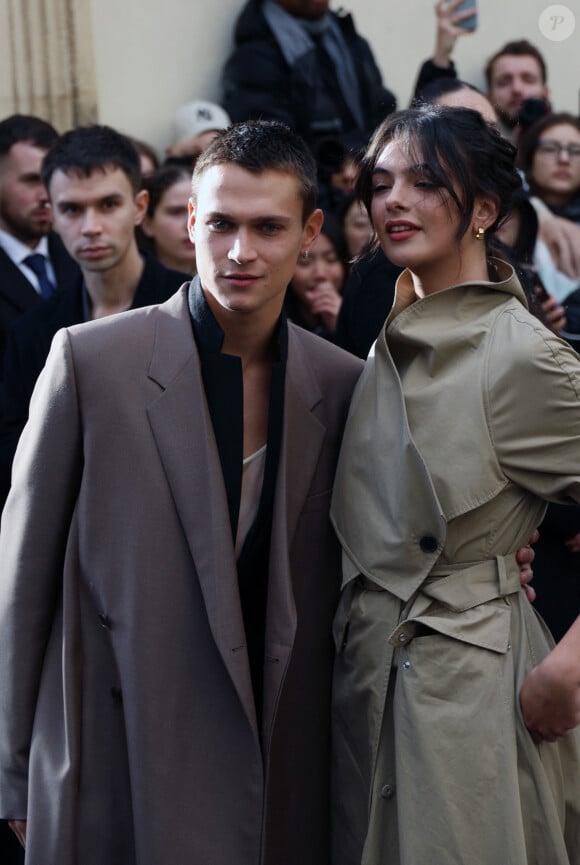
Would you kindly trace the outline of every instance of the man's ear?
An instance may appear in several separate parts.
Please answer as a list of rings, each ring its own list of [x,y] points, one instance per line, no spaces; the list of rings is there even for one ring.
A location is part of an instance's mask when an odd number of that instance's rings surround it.
[[[324,219],[324,215],[322,209],[315,209],[307,219],[303,229],[302,242],[300,250],[301,255],[303,255],[310,250],[320,234]]]
[[[188,201],[188,218],[187,223],[189,238],[192,243],[196,242],[195,241],[194,236],[194,231],[196,219],[196,214],[195,203],[191,197]]]
[[[149,202],[149,191],[142,189],[137,194],[135,198],[136,215],[135,218],[135,225],[140,225],[147,214],[147,210]]]

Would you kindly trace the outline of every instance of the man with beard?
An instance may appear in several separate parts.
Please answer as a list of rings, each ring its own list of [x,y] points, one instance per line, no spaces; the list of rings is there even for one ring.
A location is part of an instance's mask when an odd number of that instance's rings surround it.
[[[48,123],[38,117],[15,114],[0,122],[0,375],[4,349],[6,332],[17,317],[70,282],[78,272],[78,268],[66,252],[58,236],[51,231],[51,212],[46,190],[41,180],[40,171],[43,158],[58,137],[56,130]]]
[[[485,73],[488,90],[487,95],[497,112],[501,122],[501,131],[506,137],[511,138],[519,121],[519,114],[526,99],[548,100],[549,90],[546,82],[547,74],[545,61],[538,49],[531,43],[524,39],[507,43],[491,57],[486,66]]]

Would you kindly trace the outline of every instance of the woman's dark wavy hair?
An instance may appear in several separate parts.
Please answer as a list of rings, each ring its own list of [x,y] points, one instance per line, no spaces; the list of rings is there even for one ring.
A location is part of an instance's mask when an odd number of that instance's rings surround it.
[[[469,229],[476,197],[489,195],[498,205],[498,217],[485,235],[490,236],[510,212],[514,199],[522,184],[514,163],[516,151],[512,144],[502,137],[496,128],[486,122],[478,112],[466,108],[426,105],[391,114],[376,130],[363,159],[357,183],[356,191],[370,215],[373,190],[373,171],[380,156],[387,144],[394,139],[402,141],[414,161],[421,166],[426,178],[440,189],[442,198],[448,206],[455,205],[460,215],[457,237],[458,243]]]

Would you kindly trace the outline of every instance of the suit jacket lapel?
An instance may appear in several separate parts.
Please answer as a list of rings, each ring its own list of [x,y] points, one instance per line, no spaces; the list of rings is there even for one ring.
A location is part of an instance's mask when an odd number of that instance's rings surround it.
[[[163,388],[163,392],[148,408],[149,419],[162,462],[191,552],[202,591],[212,634],[250,722],[257,735],[257,724],[237,582],[237,576],[226,495],[218,454],[204,392],[200,365],[189,316],[186,287],[160,308],[149,375]]]
[[[290,551],[298,519],[310,490],[326,431],[324,424],[316,417],[315,410],[322,400],[322,394],[305,357],[300,341],[294,329],[290,325],[285,391],[284,426],[273,513],[266,624],[263,723],[264,737],[269,738],[279,694],[290,657],[296,631],[296,617],[290,565]]]

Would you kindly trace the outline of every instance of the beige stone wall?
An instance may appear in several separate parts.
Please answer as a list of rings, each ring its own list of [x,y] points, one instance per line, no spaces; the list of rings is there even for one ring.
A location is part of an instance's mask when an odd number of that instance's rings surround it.
[[[160,152],[171,141],[173,112],[181,103],[198,98],[219,100],[219,71],[230,47],[235,17],[244,0],[0,0],[0,115],[16,110],[33,110],[56,121],[59,127],[94,117],[151,142]],[[578,112],[578,90],[580,86],[580,0],[564,0],[576,14],[577,32],[564,42],[551,42],[539,32],[538,19],[551,0],[479,0],[480,28],[475,34],[462,38],[457,45],[456,60],[461,77],[481,86],[483,61],[508,39],[527,37],[545,54],[549,67],[554,107]],[[420,62],[431,54],[434,36],[433,0],[346,0],[345,5],[353,12],[359,31],[369,39],[389,87],[397,94],[401,107],[407,104]]]

